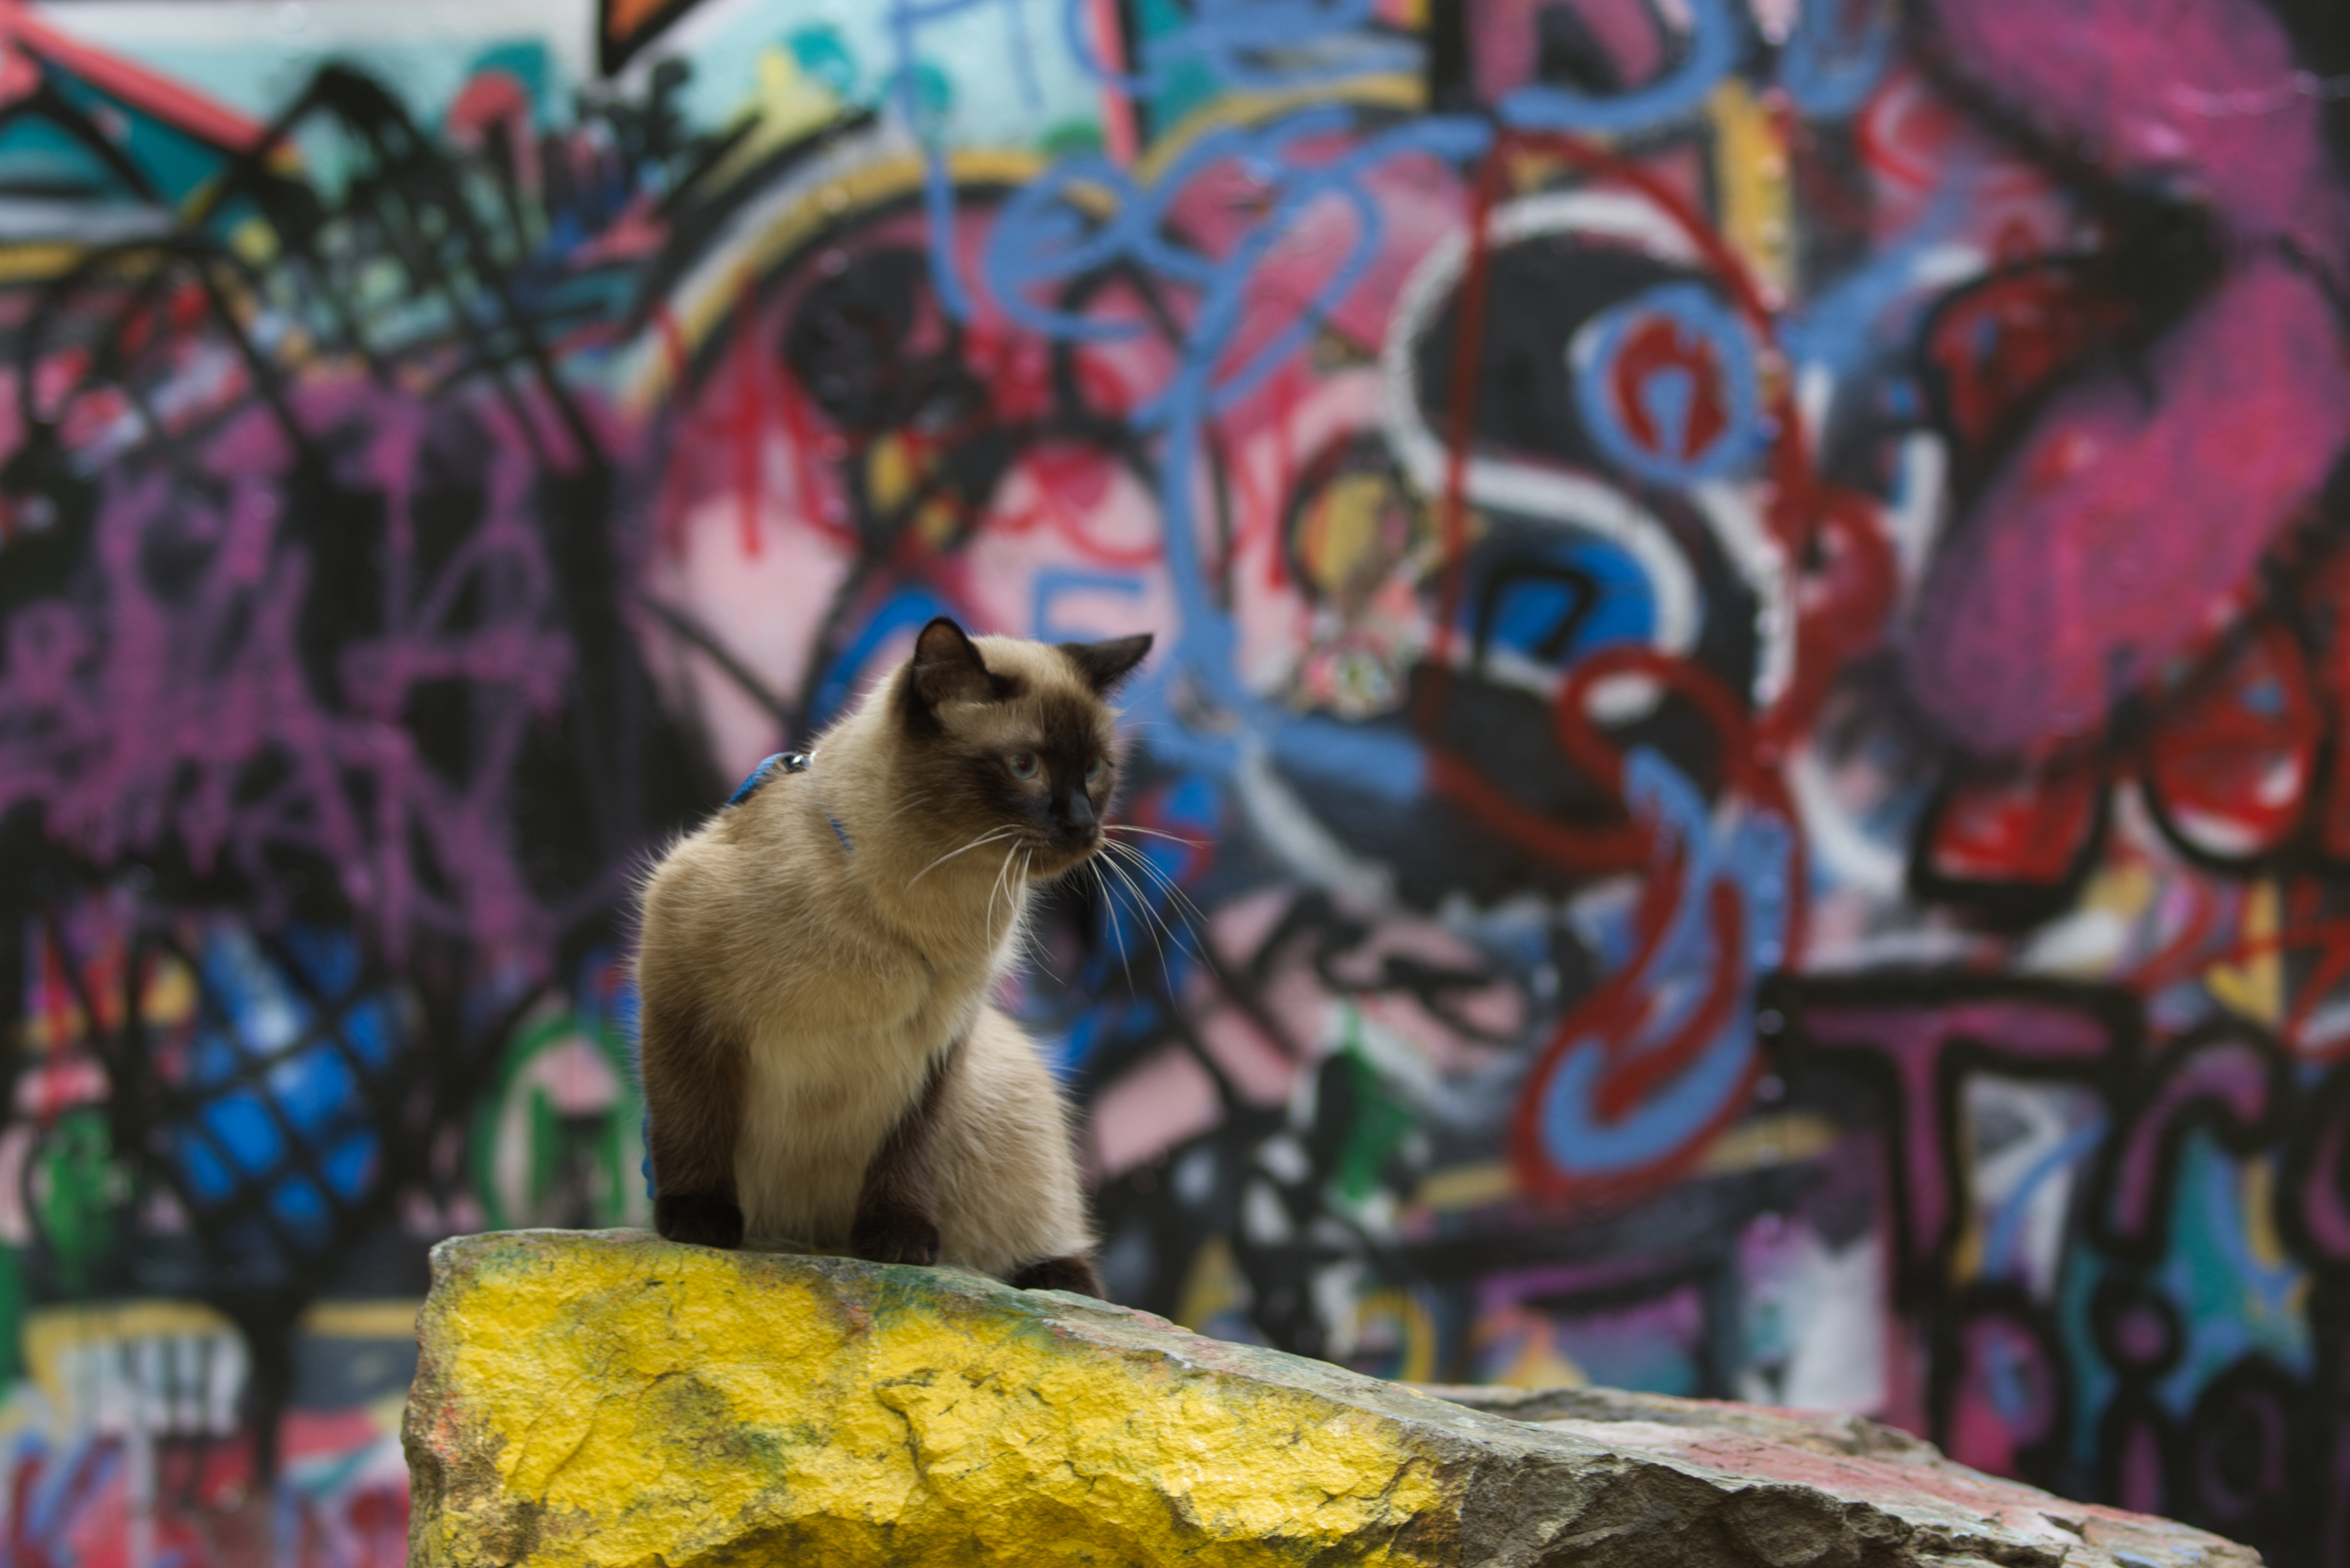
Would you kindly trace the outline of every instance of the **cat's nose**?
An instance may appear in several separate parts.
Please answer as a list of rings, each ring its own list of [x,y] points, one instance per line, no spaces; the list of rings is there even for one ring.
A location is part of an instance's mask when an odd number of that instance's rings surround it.
[[[1081,793],[1070,792],[1055,803],[1055,816],[1059,826],[1066,836],[1080,843],[1089,843],[1098,836],[1098,821],[1088,798]]]

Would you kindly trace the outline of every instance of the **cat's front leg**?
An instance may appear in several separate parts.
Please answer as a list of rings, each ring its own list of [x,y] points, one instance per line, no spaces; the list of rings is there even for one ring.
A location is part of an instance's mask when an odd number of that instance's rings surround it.
[[[889,1207],[861,1200],[851,1227],[850,1251],[856,1257],[872,1262],[929,1265],[937,1263],[941,1250],[941,1234],[934,1217],[913,1205]]]
[[[1015,1289],[1065,1291],[1107,1301],[1107,1290],[1093,1260],[1084,1255],[1075,1254],[1039,1261],[1014,1272],[1007,1282]]]
[[[733,1251],[741,1245],[744,1226],[741,1208],[730,1198],[706,1194],[674,1194],[663,1192],[654,1199],[655,1230],[664,1240]]]
[[[849,1249],[855,1256],[873,1262],[930,1265],[939,1262],[941,1244],[932,1154],[933,1139],[949,1078],[960,1058],[960,1038],[934,1058],[920,1092],[900,1117],[868,1165],[850,1230]]]
[[[735,1189],[734,1162],[740,1129],[744,1060],[740,1041],[715,1025],[707,1010],[680,998],[681,986],[662,983],[649,973],[641,977],[641,1073],[648,1110],[646,1131],[654,1186],[654,1227],[660,1236],[673,1241],[732,1250],[740,1246],[745,1228]]]

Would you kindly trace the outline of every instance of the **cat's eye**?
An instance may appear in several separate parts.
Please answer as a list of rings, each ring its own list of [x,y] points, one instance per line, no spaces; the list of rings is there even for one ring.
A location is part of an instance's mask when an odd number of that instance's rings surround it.
[[[1024,752],[1011,754],[1007,759],[1007,766],[1014,777],[1024,781],[1032,779],[1037,775],[1039,764],[1036,755],[1032,753]]]
[[[1104,760],[1097,756],[1089,763],[1085,774],[1085,781],[1088,785],[1097,783],[1104,773],[1105,765]]]

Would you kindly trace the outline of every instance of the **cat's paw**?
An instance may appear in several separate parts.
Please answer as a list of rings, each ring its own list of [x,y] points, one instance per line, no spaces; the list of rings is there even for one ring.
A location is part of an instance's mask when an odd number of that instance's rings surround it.
[[[1026,1290],[1055,1290],[1071,1292],[1107,1301],[1106,1289],[1092,1261],[1082,1255],[1069,1255],[1034,1262],[1015,1272],[1008,1282],[1015,1288]]]
[[[725,1198],[701,1194],[664,1194],[654,1199],[654,1227],[664,1240],[731,1251],[740,1246],[743,1232],[743,1218],[738,1204]]]
[[[938,1262],[941,1248],[940,1231],[934,1221],[914,1213],[886,1215],[859,1215],[852,1224],[849,1251],[858,1258],[877,1262],[929,1265]]]

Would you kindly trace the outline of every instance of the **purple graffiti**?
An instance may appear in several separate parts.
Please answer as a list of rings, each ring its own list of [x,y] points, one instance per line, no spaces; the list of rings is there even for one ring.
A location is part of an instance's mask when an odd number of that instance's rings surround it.
[[[2112,1179],[2105,1217],[2116,1244],[2159,1255],[2159,1229],[2165,1221],[2170,1174],[2175,1170],[2179,1142],[2192,1127],[2212,1127],[2229,1144],[2246,1148],[2256,1147],[2265,1125],[2278,1108],[2283,1091],[2275,1054],[2240,1033],[2185,1042],[2172,1053],[2131,1122],[2127,1135],[2111,1146]]]
[[[1832,1058],[1867,1063],[1871,1073],[1893,1089],[1894,1186],[1898,1195],[1908,1262],[1923,1267],[1948,1241],[1959,1211],[1941,1117],[1953,1115],[1959,1080],[1970,1057],[1977,1065],[2002,1060],[2040,1068],[2095,1069],[2115,1053],[2120,1042],[2115,1020],[2057,997],[1983,998],[1938,1002],[1922,995],[1912,1003],[1822,1001],[1801,1006],[1791,1021],[1804,1046]]]
[[[268,411],[255,407],[234,418],[188,462],[194,480],[162,462],[127,464],[104,475],[94,525],[99,584],[86,598],[39,603],[12,620],[0,699],[0,811],[26,801],[46,805],[52,835],[98,862],[150,854],[176,838],[198,875],[227,870],[246,877],[265,899],[285,896],[270,852],[301,851],[328,862],[390,956],[399,957],[421,930],[463,936],[516,957],[543,950],[549,933],[509,843],[510,773],[528,730],[560,703],[571,661],[568,642],[552,625],[549,575],[530,511],[535,468],[504,409],[492,405],[433,410],[412,399],[347,382],[306,388],[297,406],[305,429],[342,452],[333,479],[352,499],[380,498],[383,549],[371,602],[341,610],[375,632],[342,639],[328,690],[320,691],[298,645],[316,553],[287,524],[285,491],[297,458]],[[460,774],[434,765],[400,720],[433,683],[463,683],[469,702],[470,753]],[[428,472],[467,463],[484,514],[461,545],[436,558],[417,505]],[[423,845],[442,886],[427,887],[413,870],[411,841]],[[159,585],[152,560],[166,551],[193,564]]]

